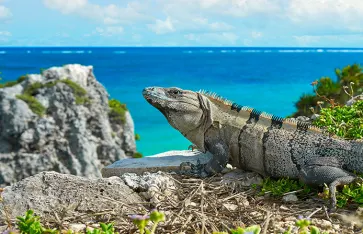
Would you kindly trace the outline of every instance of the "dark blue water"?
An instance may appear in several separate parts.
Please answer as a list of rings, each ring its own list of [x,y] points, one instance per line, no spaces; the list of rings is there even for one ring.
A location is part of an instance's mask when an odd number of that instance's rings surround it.
[[[38,48],[24,47],[22,48],[0,48],[0,69],[3,80],[12,80],[24,74],[39,73],[40,69],[72,63],[94,66],[94,72],[98,80],[106,87],[112,98],[116,98],[125,103],[130,110],[135,122],[136,132],[140,134],[142,140],[138,142],[138,150],[146,155],[174,149],[187,149],[189,142],[178,132],[171,127],[160,113],[146,102],[143,98],[141,92],[144,87],[151,86],[176,86],[186,89],[197,90],[202,89],[212,91],[242,105],[247,105],[276,115],[285,116],[294,112],[294,103],[303,92],[312,92],[311,82],[323,76],[335,77],[334,69],[350,64],[363,62],[363,49],[275,48],[130,48],[115,47],[91,48],[73,47]]]

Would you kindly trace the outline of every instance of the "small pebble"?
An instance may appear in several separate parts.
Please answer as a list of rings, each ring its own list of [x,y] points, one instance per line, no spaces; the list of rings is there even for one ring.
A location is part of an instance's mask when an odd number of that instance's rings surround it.
[[[86,230],[86,225],[84,224],[72,223],[70,224],[69,224],[68,228],[71,230],[76,233],[83,232],[84,232],[85,228]]]
[[[297,202],[298,200],[297,196],[294,194],[290,194],[286,195],[282,197],[282,201],[286,203],[290,203]]]

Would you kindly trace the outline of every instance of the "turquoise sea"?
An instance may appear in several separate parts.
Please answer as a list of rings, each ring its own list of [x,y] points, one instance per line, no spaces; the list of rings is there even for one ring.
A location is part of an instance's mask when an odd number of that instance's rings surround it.
[[[323,76],[335,77],[334,69],[350,64],[363,62],[363,49],[355,48],[346,49],[342,48],[235,48],[168,47],[158,48],[132,47],[68,47],[0,47],[0,75],[4,81],[13,80],[24,74],[31,73],[39,73],[40,69],[72,63],[94,66],[94,72],[97,78],[106,88],[112,97],[126,103],[134,119],[136,131],[142,137],[137,146],[139,151],[145,155],[149,155],[168,150],[179,149],[186,149],[190,143],[178,132],[172,128],[161,114],[144,100],[141,92],[144,87],[151,86],[176,86],[185,89],[197,90],[202,89],[212,91],[242,105],[247,105],[283,117],[294,112],[294,104],[303,92],[312,92],[311,82]]]

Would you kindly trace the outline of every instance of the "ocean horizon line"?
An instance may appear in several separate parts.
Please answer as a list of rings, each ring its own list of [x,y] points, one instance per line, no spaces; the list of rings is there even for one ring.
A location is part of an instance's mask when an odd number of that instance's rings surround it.
[[[72,46],[74,45],[68,46],[58,46],[54,45],[38,46],[37,45],[33,46],[8,46],[0,45],[0,48],[228,48],[249,49],[253,48],[264,49],[270,48],[273,49],[278,49],[282,48],[287,49],[291,48],[292,49],[363,49],[363,47],[330,47],[320,46],[316,47],[288,46]]]

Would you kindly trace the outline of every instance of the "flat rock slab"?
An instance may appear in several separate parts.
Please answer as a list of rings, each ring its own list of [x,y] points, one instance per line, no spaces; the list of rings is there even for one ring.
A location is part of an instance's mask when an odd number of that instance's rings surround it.
[[[67,213],[67,217],[76,217],[82,214],[94,214],[106,211],[112,209],[115,213],[119,214],[137,212],[138,204],[145,202],[139,195],[127,186],[121,178],[117,177],[108,178],[90,179],[72,175],[62,174],[54,172],[43,172],[19,181],[11,186],[5,187],[1,195],[3,199],[2,206],[0,204],[0,213],[6,211],[2,210],[6,207],[10,218],[14,218],[25,213],[29,209],[34,210],[36,214],[47,220],[55,219],[55,213],[59,215]],[[81,216],[86,219],[88,216]]]
[[[112,164],[103,168],[101,171],[103,177],[105,178],[113,176],[120,176],[126,173],[132,173],[141,174],[144,172],[154,172],[163,171],[167,172],[174,171],[176,172],[180,170],[180,164],[184,162],[190,162],[197,165],[198,159],[201,164],[207,163],[212,157],[210,153],[205,154],[199,151],[182,150],[180,151],[169,151],[162,153],[142,158],[132,158],[119,160]]]

